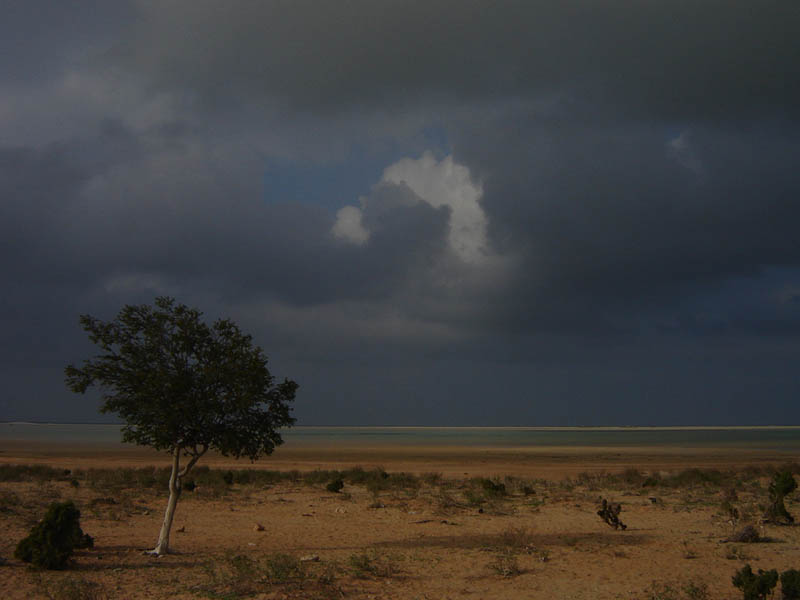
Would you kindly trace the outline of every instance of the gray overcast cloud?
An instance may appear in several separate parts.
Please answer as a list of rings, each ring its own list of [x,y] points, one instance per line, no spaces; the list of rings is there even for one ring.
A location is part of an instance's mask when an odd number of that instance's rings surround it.
[[[485,1],[215,2],[187,1],[80,2],[16,2],[0,21],[0,307],[0,419],[97,421],[96,399],[73,397],[63,385],[63,367],[94,352],[76,322],[82,312],[110,320],[123,304],[145,302],[166,293],[215,317],[233,317],[264,347],[276,375],[294,377],[301,385],[295,412],[303,425],[485,425],[796,424],[800,421],[800,233],[800,5],[795,1]]]

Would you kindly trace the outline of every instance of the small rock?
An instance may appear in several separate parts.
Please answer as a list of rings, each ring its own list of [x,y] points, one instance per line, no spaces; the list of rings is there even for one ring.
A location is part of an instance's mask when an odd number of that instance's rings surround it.
[[[185,526],[181,526],[180,528],[176,529],[176,532],[179,533],[185,533]]]
[[[258,523],[256,523],[253,528],[254,531],[264,531],[265,529],[265,528],[262,524]]]
[[[320,558],[318,555],[306,555],[308,556],[303,556],[299,559],[301,563],[302,562],[319,562]]]

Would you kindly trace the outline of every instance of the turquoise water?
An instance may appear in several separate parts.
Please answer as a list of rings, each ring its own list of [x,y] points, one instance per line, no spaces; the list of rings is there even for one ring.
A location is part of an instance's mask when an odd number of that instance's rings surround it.
[[[345,445],[462,446],[527,447],[544,446],[652,446],[741,448],[771,450],[800,451],[800,427],[763,428],[534,428],[383,427],[298,427],[283,431],[286,444],[309,445]],[[114,444],[120,442],[120,426],[103,424],[56,424],[0,423],[0,443],[5,440],[44,442]]]

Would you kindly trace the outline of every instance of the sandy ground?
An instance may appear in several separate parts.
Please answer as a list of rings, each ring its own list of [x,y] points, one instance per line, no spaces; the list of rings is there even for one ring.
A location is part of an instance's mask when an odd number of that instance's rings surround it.
[[[741,598],[730,577],[747,562],[755,568],[800,568],[800,527],[760,526],[770,543],[740,544],[725,542],[732,530],[720,508],[722,489],[711,487],[647,488],[591,477],[564,481],[581,473],[618,472],[631,467],[650,472],[676,471],[688,467],[723,468],[782,463],[796,457],[775,453],[689,449],[615,448],[521,450],[490,448],[282,448],[256,467],[281,470],[383,466],[387,471],[442,472],[442,481],[372,493],[363,486],[346,485],[343,493],[333,494],[318,486],[284,482],[273,486],[234,486],[223,494],[183,493],[171,538],[175,554],[156,559],[141,552],[155,544],[167,491],[104,489],[83,484],[76,488],[65,482],[1,482],[0,554],[8,563],[0,568],[0,585],[6,598],[187,598],[242,597],[273,598],[435,599],[448,598],[626,599]],[[62,572],[36,572],[12,558],[15,543],[25,535],[50,501],[72,499],[82,511],[82,529],[95,537],[95,549],[76,552],[73,568]],[[6,442],[0,448],[0,461],[7,463],[41,463],[72,468],[167,465],[163,457],[137,449],[44,446],[18,447]],[[475,501],[477,493],[465,477],[510,474],[522,479],[508,482],[508,495]],[[612,530],[594,514],[601,496],[622,503],[626,531]],[[755,514],[757,504],[766,498],[766,480],[747,483],[737,493],[742,510]],[[302,563],[304,576],[273,571],[277,552],[297,559],[314,555],[318,560]],[[209,457],[208,466],[248,466],[219,457]],[[790,498],[786,506],[800,517],[798,498]],[[83,595],[66,594],[83,588]],[[112,497],[115,504],[97,500]]]

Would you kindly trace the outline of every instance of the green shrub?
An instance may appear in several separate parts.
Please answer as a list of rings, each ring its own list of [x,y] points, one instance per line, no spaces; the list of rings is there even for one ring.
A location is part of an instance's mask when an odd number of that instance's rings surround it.
[[[79,522],[80,512],[70,500],[66,502],[51,504],[42,521],[32,528],[29,536],[20,541],[15,551],[15,557],[26,562],[32,563],[36,567],[48,569],[63,569],[75,548],[89,548],[93,546],[93,538],[81,530]]]
[[[732,579],[733,585],[743,591],[743,600],[765,600],[772,592],[778,581],[778,573],[774,569],[767,571],[759,569],[758,574],[754,574],[749,564],[746,564],[742,569],[735,573]]]
[[[796,600],[800,599],[800,571],[793,569],[781,572],[780,579],[783,600]]]
[[[335,479],[327,484],[326,490],[333,493],[338,493],[344,488],[344,484],[342,479]]]
[[[478,478],[477,482],[486,494],[493,495],[502,496],[506,494],[506,487],[504,483],[496,482],[490,479],[486,478]]]
[[[790,524],[794,522],[794,518],[787,510],[784,503],[784,497],[797,489],[797,484],[791,472],[787,470],[775,473],[768,489],[770,498],[770,503],[765,516],[771,521],[778,523],[786,523]]]

